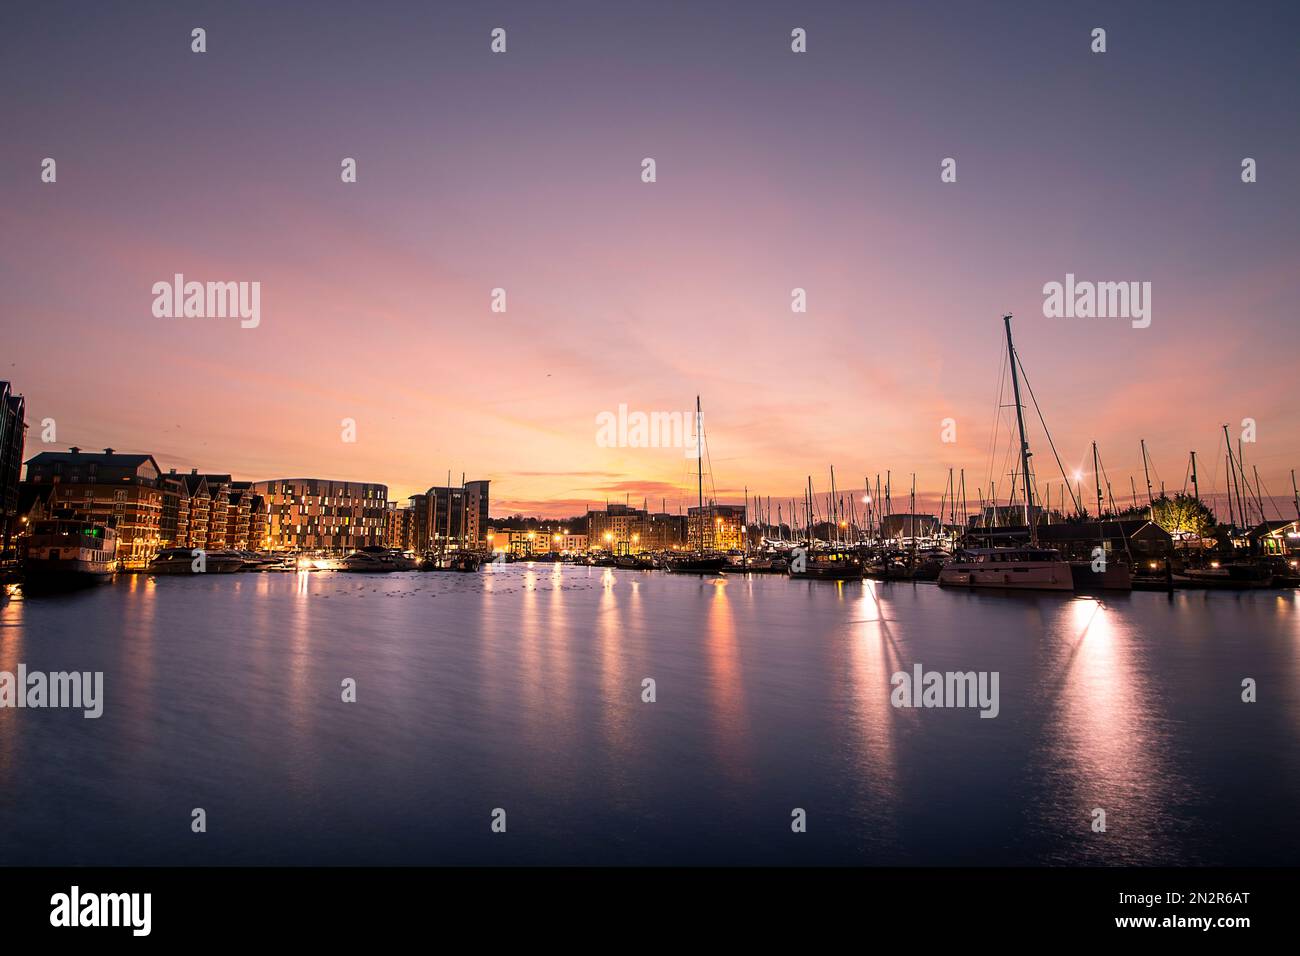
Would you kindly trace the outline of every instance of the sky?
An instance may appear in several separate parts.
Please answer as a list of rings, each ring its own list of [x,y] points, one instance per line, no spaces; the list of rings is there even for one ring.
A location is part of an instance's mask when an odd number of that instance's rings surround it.
[[[890,469],[897,499],[915,471],[922,504],[933,506],[952,468],[965,470],[970,499],[1009,472],[1006,409],[998,410],[1004,313],[1013,313],[1017,347],[1067,473],[1091,480],[1094,439],[1118,500],[1144,484],[1139,440],[1146,439],[1157,483],[1181,491],[1190,450],[1197,450],[1202,492],[1223,491],[1223,423],[1236,443],[1245,418],[1256,423],[1244,456],[1289,515],[1290,469],[1300,467],[1300,416],[1295,415],[1300,287],[1299,9],[1294,4],[1106,3],[398,3],[43,3],[5,12],[0,44],[0,375],[27,396],[28,454],[75,445],[152,453],[160,465],[250,478],[311,477],[384,482],[398,499],[453,477],[492,480],[492,512],[566,516],[608,501],[693,504],[696,464],[678,448],[602,447],[596,424],[601,413],[704,410],[709,496],[797,498],[807,482],[851,488]],[[155,317],[153,283],[186,280],[260,282],[261,320]],[[1082,280],[1151,282],[1151,319],[1045,317],[1043,285]],[[1031,409],[1039,492],[1061,477]],[[192,28],[206,29],[207,53],[191,52]],[[357,160],[357,182],[340,181],[343,158]],[[1241,182],[1244,157],[1257,160],[1257,182]],[[793,28],[806,30],[807,53],[791,52]],[[41,182],[43,158],[56,159],[57,182]],[[506,53],[489,49],[495,27],[506,29]],[[1106,29],[1106,52],[1091,52],[1093,28]],[[956,182],[940,181],[943,159],[956,160]],[[806,290],[807,312],[791,311],[794,288]],[[643,158],[655,159],[656,182],[642,182]],[[495,288],[506,290],[506,312],[491,311]]]

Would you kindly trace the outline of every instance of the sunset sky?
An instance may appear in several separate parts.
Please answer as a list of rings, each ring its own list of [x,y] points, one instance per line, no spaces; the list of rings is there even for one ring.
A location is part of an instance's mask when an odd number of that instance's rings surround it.
[[[1224,487],[1221,424],[1256,419],[1259,440],[1245,449],[1272,494],[1290,499],[1290,468],[1299,468],[1300,134],[1300,7],[1186,3],[597,3],[35,4],[7,12],[0,36],[0,375],[27,396],[28,454],[75,445],[153,453],[160,465],[250,478],[311,477],[381,481],[399,498],[460,475],[492,480],[492,511],[567,515],[608,500],[694,502],[694,465],[677,449],[599,448],[595,420],[603,410],[687,411],[701,394],[717,497],[798,496],[809,473],[822,492],[832,463],[843,486],[892,468],[897,495],[912,471],[931,502],[952,468],[965,468],[970,496],[988,481],[1005,311],[1014,313],[1017,344],[1067,470],[1092,471],[1090,441],[1097,440],[1117,498],[1142,481],[1139,438],[1171,491],[1182,489],[1189,449],[1198,451],[1203,494]],[[1151,281],[1154,316],[1145,330],[1122,319],[1044,319],[1042,286],[1070,273],[1085,281]],[[198,281],[260,281],[262,320],[155,318],[151,287],[177,273]],[[1034,423],[1039,482],[1060,482],[1050,451]],[[507,29],[508,53],[489,52],[490,30]],[[792,288],[807,289],[808,314],[791,313]],[[807,29],[808,53],[790,52],[792,28]],[[358,183],[340,182],[342,158],[357,159]],[[1241,182],[1242,157],[1257,159],[1259,182]],[[1108,52],[1090,53],[1090,31],[1106,28]],[[508,312],[489,311],[492,288],[507,289]],[[190,52],[194,26],[206,28],[208,53]],[[56,420],[58,442],[42,446],[40,421]],[[957,183],[939,182],[943,158],[956,158]],[[57,159],[57,183],[41,183],[42,158]],[[656,159],[658,182],[641,182],[642,158]],[[942,419],[956,420],[957,443],[940,441]],[[341,441],[341,419],[356,419],[357,442]]]

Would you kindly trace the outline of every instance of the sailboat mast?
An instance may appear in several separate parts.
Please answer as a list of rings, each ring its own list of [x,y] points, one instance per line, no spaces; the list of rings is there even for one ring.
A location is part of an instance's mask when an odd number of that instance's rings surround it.
[[[1148,493],[1149,505],[1153,505],[1153,498],[1152,487],[1149,473],[1148,460],[1145,445],[1145,439],[1140,439],[1144,469],[1144,474]]]
[[[1096,491],[1097,509],[1097,518],[1100,522],[1103,510],[1103,503],[1100,472],[1098,457],[1097,444],[1094,440],[1092,443],[1092,449],[1094,461],[1094,474]]]
[[[703,445],[702,432],[702,415],[700,398],[697,394],[696,437],[697,471],[697,482],[700,536],[699,550],[704,551],[704,527],[705,515],[703,509],[702,478]]]
[[[1193,487],[1195,499],[1199,502],[1199,489],[1196,462],[1196,451],[1190,451],[1191,463],[1191,479]]]
[[[1025,513],[1026,523],[1029,528],[1031,545],[1037,546],[1037,537],[1036,528],[1032,518],[1033,497],[1029,466],[1029,459],[1031,455],[1026,437],[1017,368],[1017,361],[1012,338],[1011,327],[1012,314],[1008,313],[1004,317],[1008,351],[1008,356],[1011,372],[1019,435],[1021,466],[1025,491]]]

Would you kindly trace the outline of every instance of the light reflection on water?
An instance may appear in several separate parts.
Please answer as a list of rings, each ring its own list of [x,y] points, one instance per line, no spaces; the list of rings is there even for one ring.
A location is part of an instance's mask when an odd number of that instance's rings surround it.
[[[547,565],[488,566],[479,574],[253,574],[179,578],[129,577],[91,592],[0,603],[0,670],[104,670],[105,716],[92,721],[70,711],[0,710],[0,859],[14,863],[1121,863],[1294,863],[1300,838],[1290,814],[1300,794],[1300,616],[1295,592],[1136,594],[1103,599],[945,592],[928,585],[792,581],[776,576],[684,576]],[[998,671],[1001,715],[981,720],[975,710],[893,708],[890,677],[919,663],[927,670]],[[509,811],[508,840],[494,839],[486,826],[493,807]],[[195,805],[209,810],[209,834],[192,840],[187,821]],[[1241,703],[1241,678],[1259,682],[1260,703]],[[790,833],[792,808],[808,810],[808,833]],[[341,702],[341,681],[357,680],[357,704]],[[1107,811],[1107,832],[1092,832],[1093,808]],[[657,702],[641,701],[645,677],[655,679]]]

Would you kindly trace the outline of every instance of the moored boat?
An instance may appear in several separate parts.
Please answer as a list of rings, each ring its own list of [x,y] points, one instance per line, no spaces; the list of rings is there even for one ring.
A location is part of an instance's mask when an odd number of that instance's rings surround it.
[[[708,573],[721,572],[729,563],[726,554],[704,551],[678,553],[667,558],[667,569],[672,572],[679,573]]]
[[[397,549],[392,549],[379,546],[367,546],[349,554],[344,558],[341,570],[349,572],[366,573],[383,573],[416,570],[417,560]]]
[[[117,536],[114,529],[84,521],[65,518],[55,518],[36,522],[30,533],[22,539],[21,565],[25,586],[35,589],[46,588],[76,587],[110,580],[116,567]]]
[[[477,553],[467,551],[444,552],[442,554],[431,552],[424,555],[418,562],[418,571],[449,571],[466,573],[479,571],[483,562],[483,556]]]
[[[833,552],[828,554],[810,554],[803,561],[795,560],[790,563],[789,576],[793,579],[822,580],[857,580],[863,577],[863,563],[856,555],[844,552]]]
[[[1030,546],[1026,547],[979,548],[967,549],[958,553],[939,573],[938,582],[941,586],[1049,591],[1074,591],[1072,567],[1056,550]]]
[[[157,575],[184,575],[200,573],[232,573],[242,570],[246,564],[245,556],[239,552],[230,550],[221,550],[207,551],[203,549],[177,548],[168,548],[160,551],[147,565],[148,572]]]

